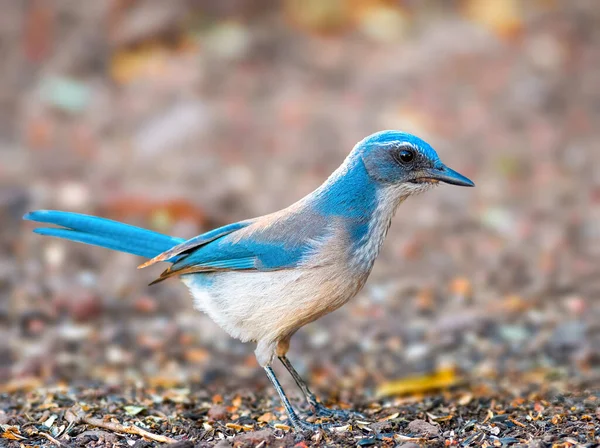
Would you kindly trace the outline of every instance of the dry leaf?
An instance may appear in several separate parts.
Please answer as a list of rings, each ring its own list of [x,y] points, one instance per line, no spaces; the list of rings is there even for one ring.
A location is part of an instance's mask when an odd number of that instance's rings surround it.
[[[1,437],[5,439],[14,440],[23,440],[26,438],[20,435],[20,429],[18,426],[6,425],[0,425],[1,431],[2,429],[2,433],[0,436]]]
[[[465,3],[465,13],[468,18],[487,27],[501,37],[513,37],[522,29],[523,23],[523,13],[522,2],[519,0],[488,0],[484,1],[478,0],[467,0]]]
[[[272,413],[268,412],[259,417],[257,420],[258,422],[262,422],[267,423],[273,421],[277,419]]]
[[[146,409],[145,408],[144,406],[128,405],[123,408],[128,415],[133,416],[137,415]]]
[[[457,376],[454,369],[453,368],[443,369],[431,375],[410,377],[385,383],[380,386],[377,391],[377,397],[396,395],[407,395],[428,392],[449,387],[457,384],[461,380]]]
[[[237,395],[233,398],[232,402],[233,406],[234,406],[238,408],[240,407],[242,403],[242,399],[241,396]]]
[[[400,415],[400,413],[398,412],[395,413],[390,415],[386,417],[379,421],[388,421],[393,420],[399,417]]]
[[[64,417],[66,421],[70,424],[77,424],[85,417],[85,413],[82,408],[78,405],[74,405],[74,406],[67,410]]]

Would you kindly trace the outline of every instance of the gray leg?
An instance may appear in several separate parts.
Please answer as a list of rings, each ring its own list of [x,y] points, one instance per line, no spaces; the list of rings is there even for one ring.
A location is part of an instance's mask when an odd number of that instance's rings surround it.
[[[298,386],[301,390],[310,406],[314,409],[316,415],[324,417],[336,417],[347,420],[353,417],[365,418],[363,415],[355,412],[349,412],[341,410],[336,410],[330,409],[320,403],[317,399],[315,395],[309,388],[305,381],[301,377],[284,354],[283,356],[279,356],[279,359],[286,368],[295,381]]]
[[[320,405],[316,397],[312,392],[293,366],[286,356],[279,356],[279,359],[286,368],[296,383],[303,393],[309,405],[315,408]]]
[[[278,393],[290,420],[290,421],[295,429],[300,431],[307,430],[315,430],[328,427],[328,425],[319,425],[308,422],[299,418],[296,412],[295,412],[275,374],[270,366],[266,366],[264,369],[269,379]]]

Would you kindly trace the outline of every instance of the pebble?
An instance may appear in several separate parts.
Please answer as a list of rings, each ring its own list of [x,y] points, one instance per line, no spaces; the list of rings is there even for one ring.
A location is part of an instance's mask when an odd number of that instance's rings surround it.
[[[264,441],[268,447],[275,440],[275,436],[273,431],[269,429],[265,429],[263,430],[243,433],[237,436],[233,439],[233,446],[236,448],[247,448],[254,447]]]
[[[217,404],[216,404],[212,406],[211,407],[208,412],[208,416],[211,420],[216,421],[218,421],[226,419],[227,415],[227,410],[225,406]]]
[[[410,422],[407,428],[410,433],[427,436],[439,436],[440,432],[440,427],[436,425],[427,422],[423,420],[418,419]]]
[[[185,441],[179,441],[171,444],[161,445],[161,447],[176,448],[194,448],[195,444],[192,442],[187,440]],[[227,441],[223,440],[221,441],[215,445],[215,447],[226,448],[232,447],[231,446]],[[225,442],[225,445],[221,445],[221,442]]]
[[[549,344],[554,350],[571,349],[579,346],[581,342],[585,339],[585,327],[581,321],[569,321],[563,323],[556,327],[549,340]]]
[[[215,444],[214,447],[215,448],[232,448],[233,445],[228,441],[226,440],[221,440]],[[169,445],[169,448],[173,446],[171,445]]]

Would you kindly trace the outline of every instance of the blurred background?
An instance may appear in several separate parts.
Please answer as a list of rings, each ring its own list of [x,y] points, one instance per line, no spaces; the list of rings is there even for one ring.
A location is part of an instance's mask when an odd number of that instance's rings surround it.
[[[210,387],[268,385],[254,359],[253,346],[232,340],[205,316],[192,310],[189,293],[177,280],[147,287],[161,269],[137,271],[138,257],[33,235],[21,216],[30,209],[47,208],[95,214],[186,238],[220,225],[279,210],[316,188],[341,162],[357,141],[374,131],[393,128],[412,132],[431,142],[446,163],[476,181],[477,189],[438,188],[401,206],[371,277],[362,293],[342,309],[300,330],[293,340],[290,358],[318,391],[347,398],[402,393],[416,386],[409,378],[425,378],[425,388],[486,379],[493,381],[558,378],[600,383],[600,10],[596,1],[520,0],[107,0],[3,1],[0,31],[0,381],[5,391],[45,384],[137,384]]]

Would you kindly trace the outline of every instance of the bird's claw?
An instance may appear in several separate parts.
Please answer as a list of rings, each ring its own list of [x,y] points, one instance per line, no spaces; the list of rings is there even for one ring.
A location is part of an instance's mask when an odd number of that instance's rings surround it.
[[[312,423],[306,420],[304,420],[299,418],[291,422],[296,431],[310,431],[327,430],[340,426],[332,423]]]
[[[362,414],[358,412],[354,411],[350,411],[334,409],[331,409],[319,403],[313,406],[314,411],[312,413],[318,417],[322,417],[331,418],[335,420],[340,420],[345,421],[357,419],[365,419],[366,417]]]

